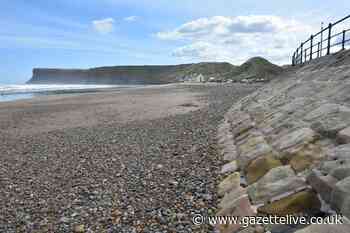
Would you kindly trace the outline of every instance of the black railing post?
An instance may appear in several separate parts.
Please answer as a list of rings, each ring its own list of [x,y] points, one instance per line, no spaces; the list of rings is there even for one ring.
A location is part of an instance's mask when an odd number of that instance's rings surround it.
[[[294,52],[292,59],[292,66],[295,66],[295,56],[296,52]]]
[[[312,60],[313,50],[313,35],[311,35],[310,40],[310,46],[311,44],[310,49],[310,60]]]
[[[329,23],[328,30],[328,40],[327,51],[327,55],[331,54],[330,53],[331,43],[331,37],[332,23]]]
[[[345,38],[346,30],[344,30],[343,33],[342,46],[342,50],[345,50]]]
[[[320,56],[320,52],[321,42],[318,42],[318,49],[317,56],[319,59]]]
[[[305,49],[304,52],[304,57],[305,55],[304,62],[308,61],[307,60],[307,49]]]
[[[297,56],[296,60],[297,64],[300,64],[300,47],[298,47],[297,52]]]
[[[300,54],[301,58],[300,64],[304,63],[303,62],[303,43],[301,43],[300,51],[301,49],[300,53],[301,52]]]

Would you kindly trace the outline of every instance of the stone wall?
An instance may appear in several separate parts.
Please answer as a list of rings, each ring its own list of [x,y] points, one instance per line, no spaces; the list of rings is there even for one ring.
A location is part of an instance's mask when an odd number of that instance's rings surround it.
[[[223,179],[218,187],[218,193],[222,198],[219,204],[219,216],[285,215],[292,214],[299,214],[315,216],[330,216],[336,214],[343,214],[346,223],[350,217],[350,53],[346,51],[319,59],[300,67],[291,67],[288,71],[254,93],[234,104],[218,129],[218,141],[223,160],[227,162],[222,168]],[[244,232],[298,232],[350,232],[349,224],[343,225],[301,226],[274,225],[252,226]],[[235,225],[217,225],[217,229],[223,233],[243,232],[243,226]]]

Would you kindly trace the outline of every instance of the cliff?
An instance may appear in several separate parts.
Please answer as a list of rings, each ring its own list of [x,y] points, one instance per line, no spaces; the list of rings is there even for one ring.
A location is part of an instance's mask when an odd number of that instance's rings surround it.
[[[226,75],[227,78],[230,78],[236,80],[269,80],[278,75],[283,71],[283,68],[274,64],[273,64],[267,60],[261,57],[253,57]]]
[[[177,74],[182,72],[187,67],[191,65],[180,65],[176,66],[126,66],[104,67],[82,70],[84,69],[34,69],[32,78],[27,82],[31,84],[161,84],[175,82],[177,77]]]
[[[255,79],[264,78],[269,79],[282,71],[283,69],[261,58],[254,58],[249,60],[241,66],[235,66],[229,63],[223,62],[206,62],[194,64],[169,65],[165,66],[121,66],[103,67],[88,69],[53,69],[37,68],[33,70],[33,77],[26,83],[33,84],[162,84],[186,81],[208,81],[209,79],[222,80],[230,80]]]
[[[82,70],[84,69],[34,69],[32,78],[27,82],[31,84],[163,84],[177,82],[186,80],[186,77],[194,73],[202,73],[206,75],[220,75],[221,72],[226,72],[235,67],[228,63],[200,63],[198,64],[187,64],[163,66],[124,66],[104,67]]]

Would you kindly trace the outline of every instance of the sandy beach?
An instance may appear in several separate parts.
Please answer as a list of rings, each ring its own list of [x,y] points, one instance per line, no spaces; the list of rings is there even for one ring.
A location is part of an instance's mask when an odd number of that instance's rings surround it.
[[[219,170],[222,163],[218,154],[215,139],[217,127],[226,112],[234,102],[257,89],[258,85],[230,84],[191,85],[178,84],[159,87],[152,87],[91,93],[48,96],[21,101],[0,103],[0,232],[207,232],[211,232],[210,225],[195,226],[190,219],[195,213],[214,214],[217,199],[216,188]]]

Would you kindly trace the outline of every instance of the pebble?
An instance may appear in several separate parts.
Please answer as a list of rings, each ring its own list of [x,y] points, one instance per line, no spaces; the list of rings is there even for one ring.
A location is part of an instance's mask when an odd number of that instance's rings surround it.
[[[100,124],[96,126],[60,130],[21,138],[7,139],[0,144],[0,154],[11,157],[4,163],[0,163],[0,173],[5,175],[3,179],[2,201],[0,206],[4,214],[0,219],[0,232],[16,232],[16,226],[21,226],[23,221],[38,225],[42,219],[48,218],[48,224],[52,223],[53,232],[61,233],[74,232],[109,232],[128,233],[132,232],[159,233],[173,232],[184,233],[196,232],[201,233],[212,232],[212,227],[208,225],[195,226],[189,217],[198,214],[206,215],[217,203],[217,181],[222,163],[220,156],[215,148],[217,127],[226,112],[232,105],[233,101],[255,90],[256,86],[236,85],[199,85],[179,88],[190,88],[192,93],[199,93],[199,98],[210,103],[200,110],[153,120],[141,120],[125,124],[119,123]],[[34,197],[23,200],[23,196],[28,197],[31,192]],[[40,159],[43,155],[48,156],[47,160]],[[31,183],[26,182],[28,178],[32,179]],[[21,156],[25,150],[26,156]],[[71,229],[73,223],[78,223]]]
[[[83,225],[78,225],[74,226],[73,232],[74,231],[76,233],[84,233],[85,231],[85,226]]]

